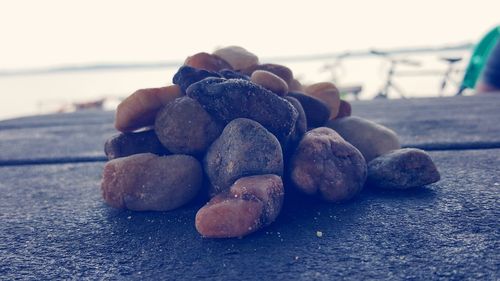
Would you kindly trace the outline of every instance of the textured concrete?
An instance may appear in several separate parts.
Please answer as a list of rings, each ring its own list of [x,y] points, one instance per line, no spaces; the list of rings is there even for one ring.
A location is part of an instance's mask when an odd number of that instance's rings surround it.
[[[361,116],[379,122],[395,130],[400,137],[403,145],[407,147],[417,147],[430,150],[483,148],[500,148],[500,95],[467,97],[396,100],[380,100],[353,102],[353,114]],[[105,139],[116,133],[113,124],[114,112],[89,111],[72,114],[51,115],[0,121],[0,165],[15,164],[49,163],[100,160],[104,159],[103,147]]]
[[[500,199],[500,149],[431,152],[442,175],[442,181],[427,187],[406,192],[380,192],[365,190],[356,200],[343,204],[326,204],[310,199],[302,203],[295,198],[287,198],[284,210],[276,222],[266,229],[242,239],[209,240],[200,238],[194,227],[194,216],[201,203],[195,203],[175,211],[163,213],[118,211],[106,206],[100,197],[99,184],[103,163],[1,167],[0,175],[0,280],[29,279],[35,280],[88,279],[201,280],[335,280],[340,278],[351,280],[381,279],[386,280],[499,280]],[[316,231],[322,231],[322,238],[316,235]]]

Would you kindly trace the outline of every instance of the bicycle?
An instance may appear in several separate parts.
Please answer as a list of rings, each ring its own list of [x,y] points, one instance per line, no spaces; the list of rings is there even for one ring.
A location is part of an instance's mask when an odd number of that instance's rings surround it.
[[[404,65],[413,66],[417,67],[421,65],[420,62],[406,59],[397,59],[390,56],[389,53],[373,50],[371,50],[370,53],[381,57],[389,61],[390,65],[387,72],[387,76],[386,81],[384,85],[377,93],[374,98],[376,99],[381,98],[389,98],[389,90],[393,90],[397,92],[401,98],[407,98],[404,92],[395,82],[394,84],[393,78],[396,73],[396,67],[401,64]]]

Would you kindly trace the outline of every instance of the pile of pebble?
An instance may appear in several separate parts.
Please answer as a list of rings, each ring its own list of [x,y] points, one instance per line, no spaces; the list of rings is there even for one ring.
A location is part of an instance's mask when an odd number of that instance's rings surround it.
[[[101,188],[106,202],[113,207],[141,211],[168,211],[186,204],[201,192],[206,192],[211,199],[198,212],[194,223],[201,236],[219,238],[244,236],[272,223],[280,213],[286,190],[296,189],[306,196],[316,196],[331,203],[348,200],[357,195],[364,186],[376,188],[405,189],[426,185],[438,181],[440,176],[429,155],[419,149],[401,149],[397,136],[392,130],[368,120],[352,116],[349,103],[340,99],[338,90],[334,84],[325,82],[302,86],[288,67],[275,64],[260,64],[257,56],[240,47],[232,46],[217,50],[213,54],[199,53],[187,58],[184,64],[173,77],[173,85],[167,87],[137,90],[117,107],[115,126],[121,133],[108,140],[105,145],[105,152],[110,161],[105,165]]]

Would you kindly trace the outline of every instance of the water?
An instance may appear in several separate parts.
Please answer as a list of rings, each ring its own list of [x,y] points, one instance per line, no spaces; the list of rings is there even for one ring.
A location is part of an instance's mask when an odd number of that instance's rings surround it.
[[[70,109],[72,103],[96,100],[102,98],[108,98],[115,101],[128,95],[141,88],[158,87],[171,84],[171,78],[175,72],[175,68],[165,69],[123,70],[83,72],[73,72],[54,74],[23,76],[0,77],[0,120],[28,115],[51,113]],[[373,98],[377,91],[385,82],[388,63],[377,57],[362,57],[343,59],[340,67],[336,68],[335,77],[339,86],[360,85],[364,88],[359,98],[364,99]],[[404,91],[407,97],[427,97],[438,96],[442,75],[430,75],[428,76],[404,76],[394,78],[394,82]],[[325,64],[330,64],[334,61],[308,61],[306,62],[296,62],[287,64],[303,82],[308,83],[332,80],[332,73],[323,69]],[[419,67],[401,66],[396,69],[402,71],[410,71],[433,70],[443,74],[447,65],[438,59],[443,56],[464,56],[465,52],[457,51],[455,52],[407,56],[403,57],[419,61],[423,65]],[[451,95],[456,92],[457,86],[446,89],[445,95]],[[111,110],[116,106],[116,102],[107,102],[104,107]],[[468,61],[466,57],[458,66],[463,69]],[[455,74],[455,80],[460,81],[462,74]],[[392,93],[390,98],[398,98],[398,94]]]

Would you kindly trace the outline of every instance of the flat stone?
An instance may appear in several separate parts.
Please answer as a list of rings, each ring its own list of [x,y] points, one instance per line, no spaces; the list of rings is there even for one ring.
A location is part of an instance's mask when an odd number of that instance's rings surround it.
[[[204,80],[192,85],[187,91],[188,96],[198,101],[206,111],[216,119],[226,124],[235,119],[240,118],[247,118],[258,122],[281,140],[289,136],[293,129],[298,113],[294,107],[286,100],[278,96],[272,92],[258,85],[248,81],[239,79],[232,79],[226,80],[214,78]]]

